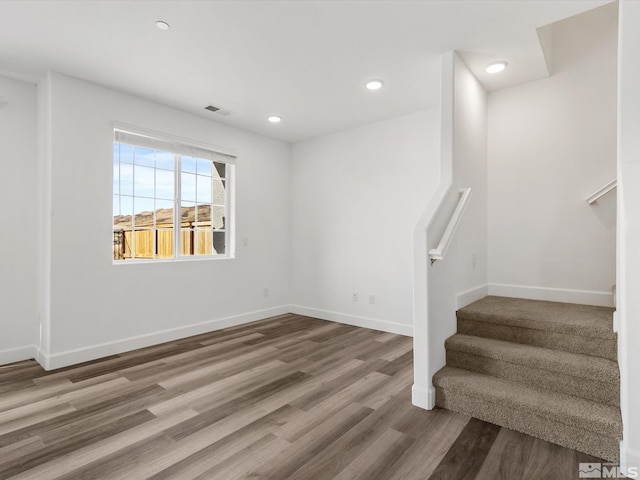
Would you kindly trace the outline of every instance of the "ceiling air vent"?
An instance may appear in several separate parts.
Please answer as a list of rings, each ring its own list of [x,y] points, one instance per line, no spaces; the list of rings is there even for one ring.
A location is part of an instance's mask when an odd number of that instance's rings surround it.
[[[231,115],[232,112],[213,105],[209,105],[203,108],[206,108],[204,109],[215,113],[219,115],[226,116]]]

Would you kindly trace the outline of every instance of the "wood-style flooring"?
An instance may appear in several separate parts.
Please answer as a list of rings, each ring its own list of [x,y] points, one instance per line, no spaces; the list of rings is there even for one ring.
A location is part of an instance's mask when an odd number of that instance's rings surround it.
[[[577,479],[579,462],[600,462],[598,459],[456,413],[439,409],[427,411],[411,406],[412,362],[412,338],[290,314],[122,354],[46,373],[34,360],[0,367],[0,479],[128,480],[148,479],[403,480],[441,479],[470,480]]]

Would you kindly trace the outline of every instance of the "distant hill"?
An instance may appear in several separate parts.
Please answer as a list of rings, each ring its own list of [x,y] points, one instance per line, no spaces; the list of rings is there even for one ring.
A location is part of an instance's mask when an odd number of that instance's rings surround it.
[[[158,209],[156,212],[156,223],[158,227],[165,227],[169,228],[173,226],[173,209]],[[135,227],[153,227],[154,215],[154,211],[145,211],[135,215]],[[207,204],[198,206],[198,224],[210,223],[211,219],[211,206]],[[181,207],[181,221],[183,225],[195,222],[195,207]],[[131,224],[131,215],[118,215],[113,217],[113,224],[114,228],[130,228]],[[214,227],[221,228],[223,225],[214,225]],[[221,223],[219,221],[213,223]]]

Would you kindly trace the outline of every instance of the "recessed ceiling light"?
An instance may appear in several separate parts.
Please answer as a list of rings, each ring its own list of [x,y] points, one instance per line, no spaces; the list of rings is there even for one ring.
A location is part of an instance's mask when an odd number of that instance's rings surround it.
[[[277,115],[272,115],[268,117],[268,121],[272,123],[279,123],[282,121],[282,117]]]
[[[165,31],[170,29],[170,25],[167,23],[163,21],[156,21],[156,27],[161,30],[165,30]]]
[[[487,74],[488,73],[497,73],[501,72],[506,69],[508,63],[504,61],[497,61],[499,62],[494,62],[488,65],[486,69]]]
[[[381,80],[371,80],[366,83],[366,88],[370,90],[377,90],[381,88],[384,84],[385,83]]]

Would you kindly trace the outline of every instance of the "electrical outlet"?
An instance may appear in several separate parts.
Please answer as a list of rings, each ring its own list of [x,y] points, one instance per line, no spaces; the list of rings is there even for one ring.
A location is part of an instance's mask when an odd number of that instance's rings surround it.
[[[245,247],[247,247],[249,245],[249,241],[248,237],[243,237],[242,241],[242,245]]]
[[[354,292],[353,294],[352,292],[352,302],[358,302],[358,293]]]
[[[266,286],[263,290],[263,295],[264,297],[268,297],[269,295],[269,288],[267,287]]]
[[[375,295],[369,295],[369,304],[375,304],[375,300],[376,301]]]
[[[475,268],[477,263],[477,258],[476,253],[473,253],[472,256],[472,267]]]

